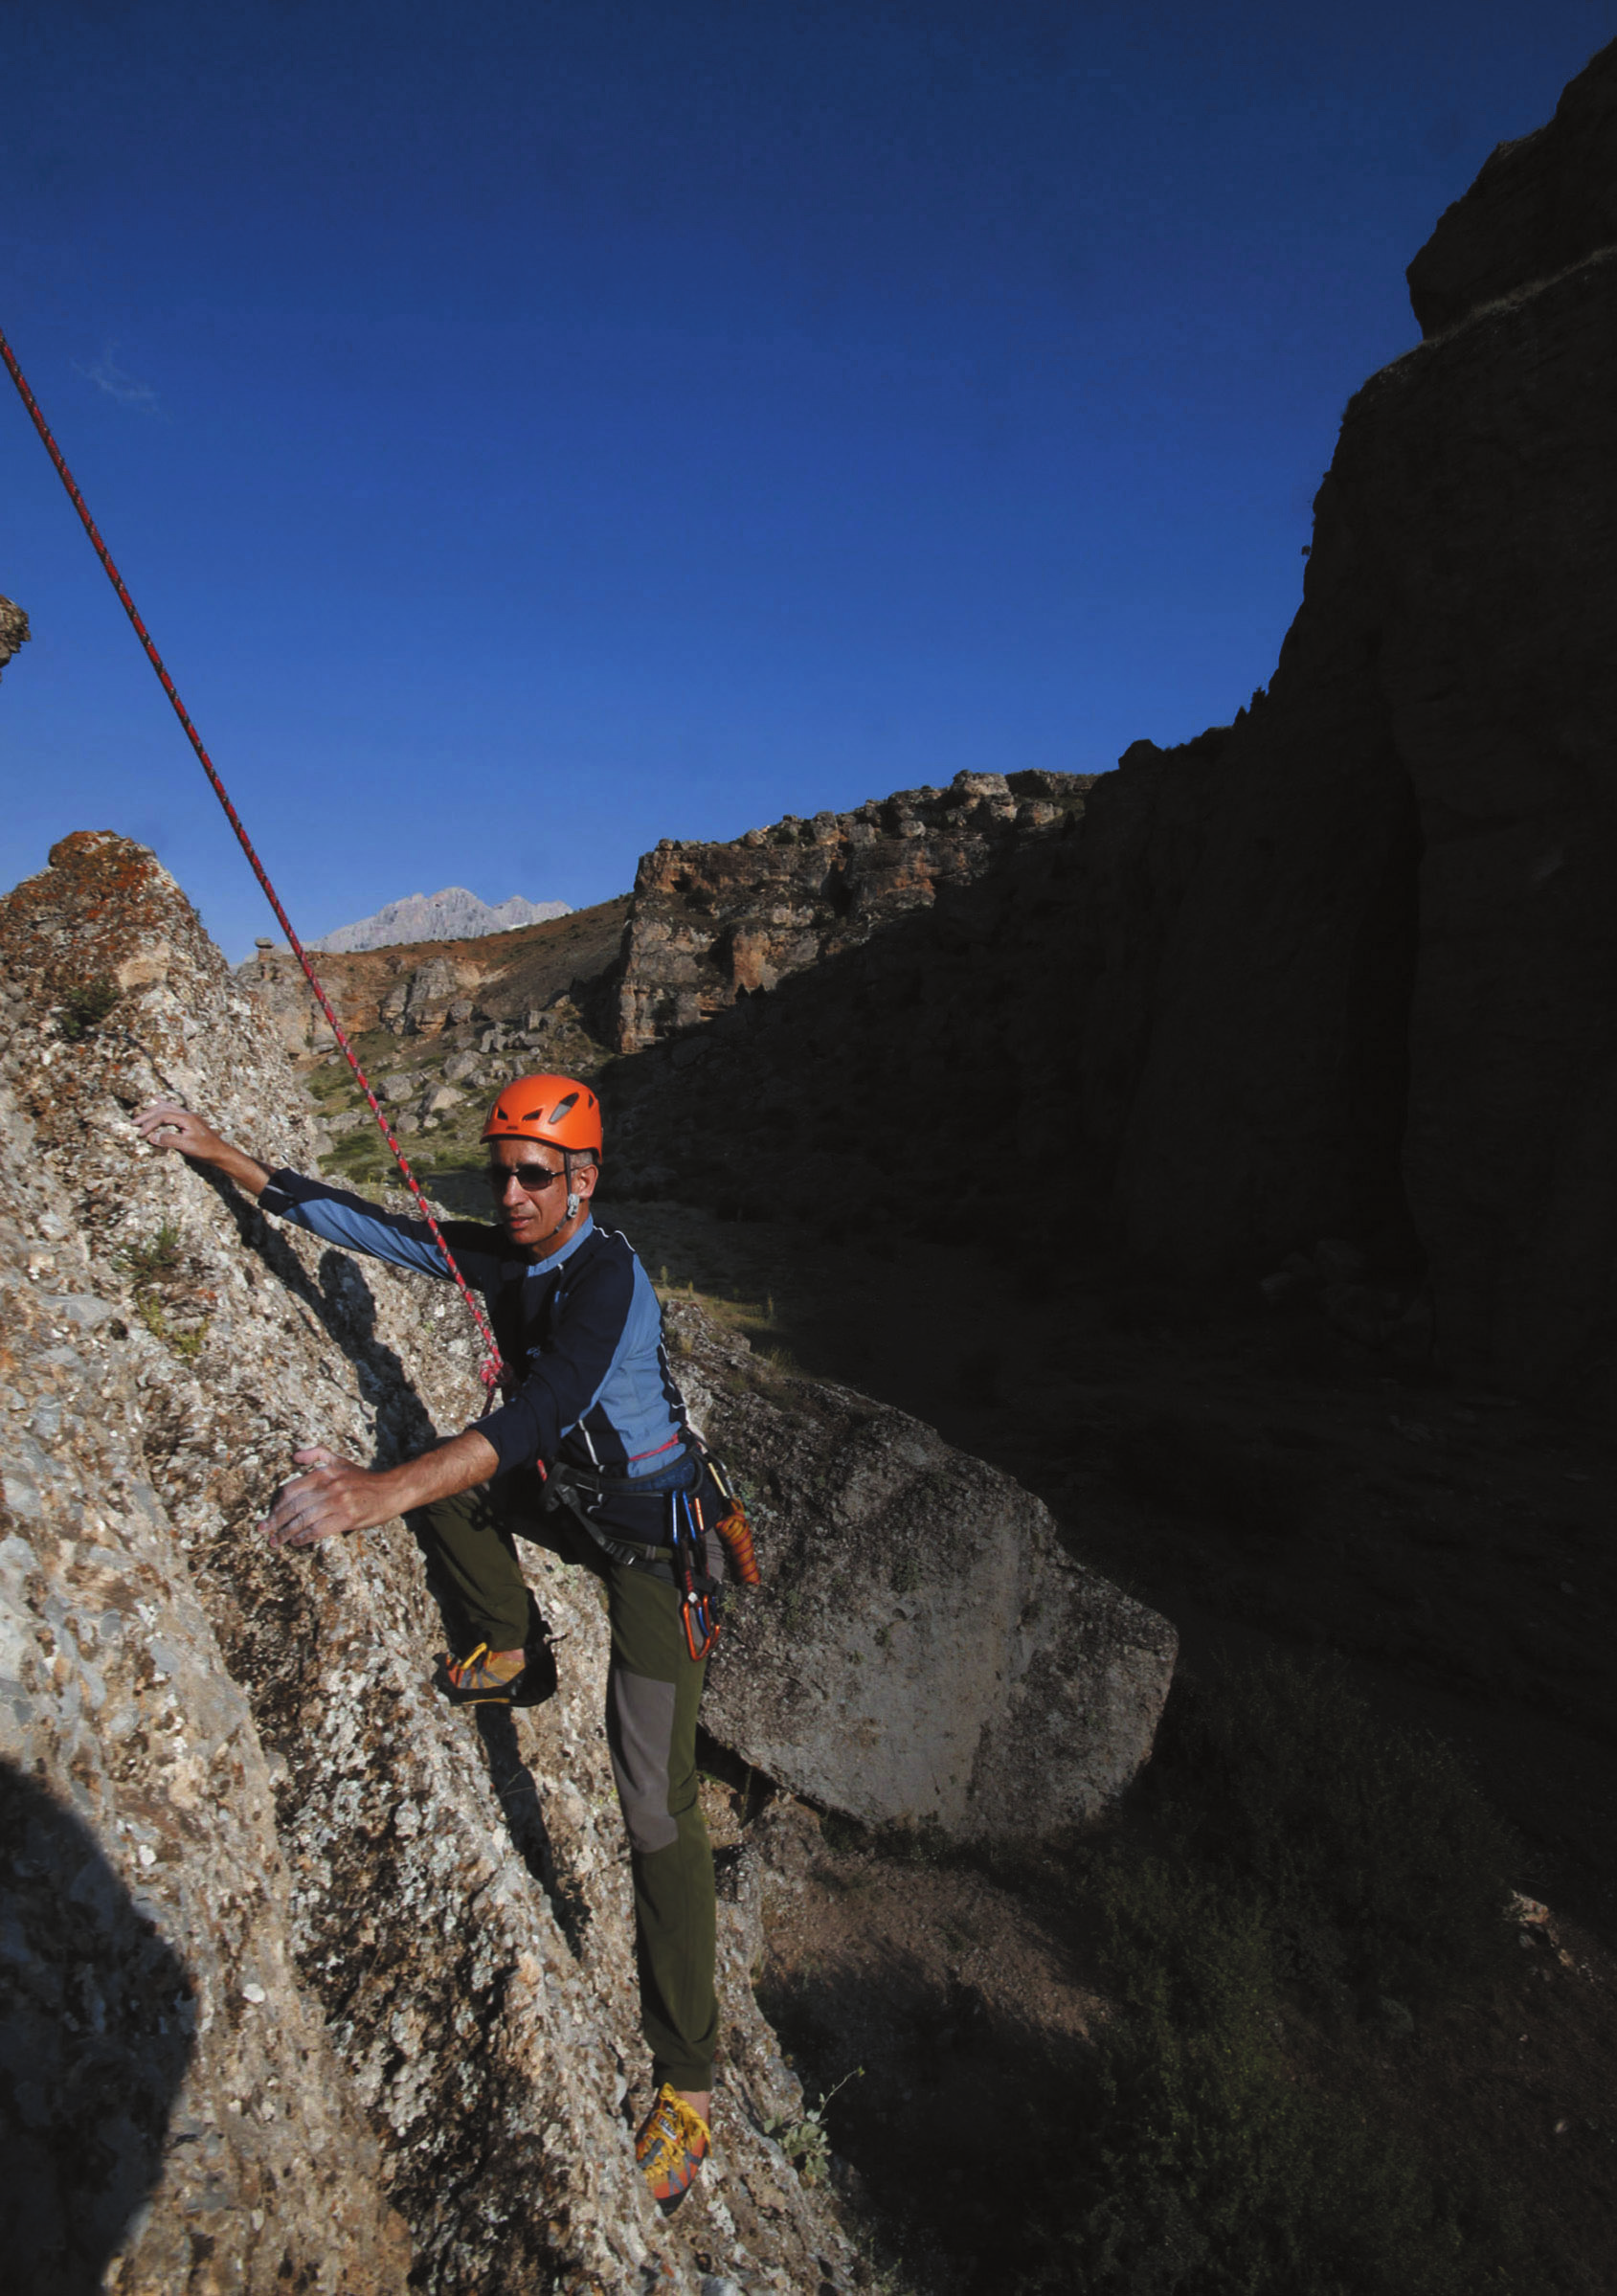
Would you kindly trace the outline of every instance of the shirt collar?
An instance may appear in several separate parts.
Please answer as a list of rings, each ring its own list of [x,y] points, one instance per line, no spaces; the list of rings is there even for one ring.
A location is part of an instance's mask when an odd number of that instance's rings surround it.
[[[554,1272],[595,1231],[594,1215],[587,1215],[582,1227],[569,1242],[542,1260],[528,1263],[527,1270],[528,1275],[537,1275]]]

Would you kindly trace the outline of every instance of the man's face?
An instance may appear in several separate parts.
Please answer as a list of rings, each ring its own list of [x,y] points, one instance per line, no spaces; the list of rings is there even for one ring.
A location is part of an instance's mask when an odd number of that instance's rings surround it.
[[[532,1184],[540,1168],[550,1176],[547,1185],[531,1193],[511,1177],[494,1197],[501,1224],[515,1245],[526,1249],[552,1237],[565,1213],[567,1187],[562,1152],[550,1144],[505,1137],[485,1142],[490,1171],[514,1174],[520,1169]],[[580,1170],[575,1186],[585,1176]]]

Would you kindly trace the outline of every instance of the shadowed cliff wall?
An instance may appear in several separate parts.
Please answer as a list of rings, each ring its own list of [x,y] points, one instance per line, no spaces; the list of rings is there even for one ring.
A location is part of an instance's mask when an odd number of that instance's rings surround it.
[[[1417,308],[1443,329],[1371,379],[1351,403],[1318,500],[1304,598],[1269,689],[1214,757],[1137,758],[1090,795],[1080,874],[1080,1053],[1089,1138],[1115,1158],[1117,1196],[1131,1239],[1154,1258],[1182,1270],[1254,1267],[1323,1232],[1346,1232],[1385,1255],[1416,1241],[1431,1271],[1442,1352],[1605,1412],[1617,1353],[1609,1174],[1617,1148],[1617,502],[1607,382],[1617,347],[1617,47],[1573,82],[1549,127],[1495,155],[1411,267]]]

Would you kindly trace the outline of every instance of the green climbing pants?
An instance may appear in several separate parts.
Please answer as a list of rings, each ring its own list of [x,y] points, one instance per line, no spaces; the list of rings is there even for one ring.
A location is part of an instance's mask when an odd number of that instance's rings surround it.
[[[433,1572],[468,1632],[467,1650],[481,1640],[495,1650],[516,1649],[528,1640],[528,1596],[513,1541],[520,1536],[593,1571],[604,1588],[611,1638],[605,1722],[616,1783],[630,1842],[642,2021],[657,2082],[698,2094],[709,2088],[719,2022],[714,1984],[715,1907],[712,1857],[698,1793],[694,1733],[706,1669],[688,1657],[672,1582],[608,1558],[565,1512],[545,1513],[538,1478],[519,1472],[423,1509],[412,1518]]]

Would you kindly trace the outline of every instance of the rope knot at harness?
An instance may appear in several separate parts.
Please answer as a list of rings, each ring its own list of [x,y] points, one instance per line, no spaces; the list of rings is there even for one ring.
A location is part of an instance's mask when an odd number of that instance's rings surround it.
[[[108,551],[4,333],[0,331],[0,354],[92,544],[288,942],[378,1125],[410,1193],[415,1201],[435,1245],[474,1320],[486,1353],[481,1371],[491,1407],[497,1387],[510,1388],[516,1381],[502,1358],[493,1330],[461,1272],[348,1039],[329,1000],[295,931]]]

